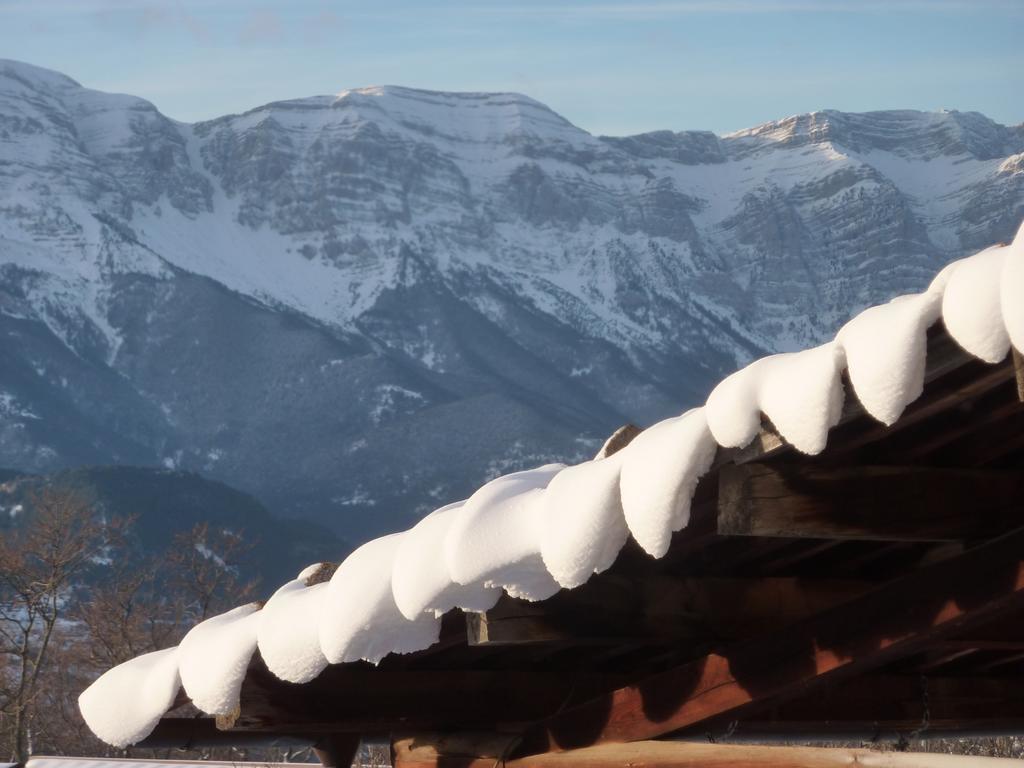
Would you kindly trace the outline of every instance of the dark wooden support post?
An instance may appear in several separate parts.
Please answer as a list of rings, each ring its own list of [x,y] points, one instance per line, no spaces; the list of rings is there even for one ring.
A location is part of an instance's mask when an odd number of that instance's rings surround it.
[[[354,762],[360,746],[361,738],[359,734],[351,733],[333,734],[321,738],[314,746],[314,753],[324,768],[351,768]]]
[[[719,472],[718,532],[722,535],[901,541],[951,541],[990,537],[1019,524],[1020,503],[1024,497],[1024,480],[1020,473],[914,467],[868,466],[831,469],[787,465],[748,464],[740,466],[726,465]]]
[[[569,708],[524,732],[520,754],[528,755],[605,743],[655,738],[720,716],[739,717],[758,708],[802,694],[824,682],[844,679],[918,652],[956,632],[962,633],[1024,609],[1024,529],[909,575],[836,608],[824,612],[798,624],[748,640]]]

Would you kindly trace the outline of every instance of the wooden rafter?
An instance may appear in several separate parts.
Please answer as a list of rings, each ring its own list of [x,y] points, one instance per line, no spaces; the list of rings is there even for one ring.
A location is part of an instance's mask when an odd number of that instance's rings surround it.
[[[470,645],[511,645],[558,642],[619,644],[629,640],[655,642],[736,638],[788,624],[851,599],[871,589],[871,583],[850,579],[807,580],[785,577],[768,577],[753,579],[713,577],[689,578],[648,577],[642,580],[615,579],[609,576],[540,604],[505,597],[488,613],[467,615],[467,632]]]
[[[723,651],[657,674],[642,681],[568,709],[529,730],[524,736],[523,753],[538,753],[608,742],[641,740],[660,736],[709,719],[796,695],[823,681],[863,672],[918,651],[956,631],[994,619],[1024,606],[1024,531],[1020,530],[942,563],[917,571],[869,594],[782,631],[743,642]]]
[[[435,730],[448,728],[488,729],[502,723],[518,726],[556,712],[570,695],[590,696],[623,685],[627,677],[575,671],[489,670],[421,670],[377,668],[359,663],[330,666],[312,682],[297,686],[277,679],[259,662],[252,663],[241,693],[241,714],[232,727],[234,731],[275,731],[281,733],[331,734],[388,732],[397,727]]]
[[[718,533],[726,535],[903,541],[949,541],[990,537],[1019,523],[1019,511],[1024,495],[1024,478],[1017,472],[943,469],[922,467],[868,466],[821,468],[799,464],[751,464],[724,467],[719,471]]]

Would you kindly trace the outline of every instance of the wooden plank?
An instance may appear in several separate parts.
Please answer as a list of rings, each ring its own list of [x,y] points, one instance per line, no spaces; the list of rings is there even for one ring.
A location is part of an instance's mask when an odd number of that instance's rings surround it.
[[[393,745],[393,768],[497,768],[625,768],[789,768],[836,768],[853,765],[874,768],[999,768],[1019,765],[1019,761],[1005,758],[984,758],[930,753],[886,752],[866,749],[716,744],[673,741],[643,741],[626,744],[611,744],[558,753],[547,753],[519,759],[504,759],[501,755],[473,756],[440,752],[426,737],[398,739]]]
[[[862,597],[786,629],[740,643],[565,710],[523,733],[523,755],[611,742],[653,738],[727,714],[733,716],[796,695],[825,682],[851,676],[913,654],[954,633],[963,633],[1024,608],[1024,531],[1019,530],[948,560],[916,571]]]
[[[387,660],[377,667],[359,663],[330,665],[314,680],[298,686],[281,680],[268,671],[258,658],[249,667],[241,693],[241,712],[231,731],[301,732],[307,734],[386,733],[397,727],[434,730],[453,729],[492,729],[499,723],[524,723],[550,716],[573,694],[588,698],[628,683],[630,677],[571,669],[540,670],[517,668],[508,670],[422,669],[387,668]]]
[[[771,456],[791,448],[771,423],[764,424],[752,442],[746,446],[736,449],[719,449],[723,456],[727,455],[730,463],[743,464]]]
[[[954,541],[992,536],[1019,523],[1024,484],[1021,473],[912,467],[870,466],[831,469],[790,465],[751,464],[723,467],[719,472],[718,531],[719,535],[898,541]]]
[[[687,639],[734,639],[788,624],[861,595],[873,586],[861,580],[811,580],[786,577],[765,577],[754,579],[709,577],[693,578],[669,578],[650,575],[640,581],[615,580],[609,575],[595,580],[580,589],[560,594],[557,598],[539,603],[505,597],[487,614],[467,614],[467,634],[470,645],[510,645],[564,642],[618,644],[635,641],[666,642]]]

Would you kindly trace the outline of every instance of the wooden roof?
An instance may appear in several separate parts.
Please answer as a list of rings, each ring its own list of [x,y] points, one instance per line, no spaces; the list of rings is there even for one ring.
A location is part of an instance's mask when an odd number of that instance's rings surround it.
[[[630,543],[609,570],[542,603],[528,603],[505,596],[487,615],[447,613],[440,643],[416,654],[387,656],[378,666],[359,663],[332,666],[303,686],[282,682],[255,655],[242,688],[240,711],[232,721],[166,716],[143,745],[306,739],[340,755],[361,735],[482,733],[505,741],[507,758],[619,742],[716,734],[877,735],[1021,731],[1024,723],[1024,539],[1024,376],[1017,352],[997,366],[981,362],[960,350],[939,325],[930,332],[925,391],[890,428],[867,417],[852,397],[824,452],[812,458],[790,449],[767,422],[752,447],[719,451],[713,468],[698,485],[690,525],[674,537],[668,556],[656,561]]]

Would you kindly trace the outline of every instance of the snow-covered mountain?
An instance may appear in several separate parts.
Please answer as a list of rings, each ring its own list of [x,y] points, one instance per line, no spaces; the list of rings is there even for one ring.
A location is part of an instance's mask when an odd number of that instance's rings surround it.
[[[518,94],[442,93],[382,86],[284,102],[198,124],[175,123],[143,99],[88,90],[62,74],[0,60],[0,465],[39,471],[96,463],[164,464],[201,472],[253,493],[278,513],[315,517],[356,538],[394,528],[502,471],[552,458],[572,459],[591,454],[605,434],[626,420],[645,423],[696,402],[719,377],[761,353],[813,344],[861,307],[922,287],[941,264],[1011,235],[1024,214],[1024,126],[1004,127],[977,113],[897,111],[855,114],[826,111],[792,117],[726,136],[664,131],[621,138],[593,137],[534,100]]]

